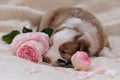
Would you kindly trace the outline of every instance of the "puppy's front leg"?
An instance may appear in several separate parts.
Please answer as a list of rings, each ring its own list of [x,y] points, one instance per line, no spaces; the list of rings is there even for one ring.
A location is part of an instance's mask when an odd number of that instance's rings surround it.
[[[52,26],[51,25],[54,20],[55,16],[56,16],[56,12],[54,11],[49,11],[43,15],[41,20],[40,25],[37,29],[37,31],[42,31],[44,29],[49,27],[52,28]]]

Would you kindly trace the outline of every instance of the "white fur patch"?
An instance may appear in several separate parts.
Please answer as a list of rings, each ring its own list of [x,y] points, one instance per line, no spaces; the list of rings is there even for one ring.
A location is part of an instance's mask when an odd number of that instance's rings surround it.
[[[62,27],[67,27],[72,28],[76,26],[74,25],[78,25],[82,22],[81,19],[77,18],[70,18],[66,20],[61,26]]]
[[[64,43],[70,41],[72,41],[73,40],[75,35],[77,35],[77,32],[73,30],[65,29],[64,30],[57,32],[54,36],[53,41],[55,46],[59,46]]]
[[[65,27],[73,29],[71,28],[77,28],[79,30],[85,32],[83,33],[87,32],[91,32],[91,30],[96,30],[95,26],[94,28],[93,25],[90,23],[85,21],[80,19],[81,18],[70,18],[66,20],[61,26],[61,27]]]
[[[71,41],[75,38],[73,37],[78,33],[76,31],[67,29],[65,29],[63,30],[58,32],[54,35],[53,36],[53,44],[51,48],[50,48],[46,54],[46,56],[47,56],[51,59],[52,63],[50,64],[55,65],[57,60],[58,59],[63,59],[61,58],[58,48],[59,50],[59,46],[66,42]]]

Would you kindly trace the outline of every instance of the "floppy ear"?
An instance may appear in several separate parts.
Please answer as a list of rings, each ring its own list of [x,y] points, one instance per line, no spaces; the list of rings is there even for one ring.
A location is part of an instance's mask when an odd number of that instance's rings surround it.
[[[42,31],[44,29],[49,27],[50,25],[50,23],[52,23],[55,17],[56,13],[56,11],[49,11],[43,15],[41,19],[40,25],[37,29],[37,31]]]
[[[80,51],[84,51],[88,53],[89,55],[89,51],[90,43],[86,36],[84,35],[80,36],[77,40],[77,41],[80,46],[80,50],[79,48]]]

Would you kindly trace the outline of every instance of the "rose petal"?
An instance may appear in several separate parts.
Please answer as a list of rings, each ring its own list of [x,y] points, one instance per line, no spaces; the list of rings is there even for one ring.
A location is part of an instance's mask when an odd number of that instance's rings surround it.
[[[32,32],[30,33],[20,34],[15,37],[10,45],[11,49],[11,52],[12,50],[13,54],[16,54],[17,49],[25,42],[30,40],[34,40],[38,42],[41,42],[43,44],[44,48],[42,52],[41,51],[42,54],[46,52],[48,50],[49,46],[48,40],[49,38],[47,34],[39,32],[35,33],[36,32]]]
[[[36,47],[29,44],[23,44],[18,48],[17,52],[17,56],[19,56],[21,58],[32,61],[38,63],[38,62],[41,57],[40,51],[39,53],[38,50],[35,48]]]
[[[88,79],[94,75],[95,73],[91,71],[90,72],[80,71],[75,73],[75,77],[77,77],[79,79],[86,79],[84,80]]]
[[[66,68],[58,67],[56,68],[55,69],[55,70],[66,73],[68,72]]]
[[[97,66],[99,67],[95,67],[92,71],[95,73],[100,74],[104,74],[106,70],[106,68],[104,66],[100,65]]]
[[[120,59],[118,57],[117,62],[120,62]]]
[[[115,70],[109,69],[107,71],[106,69],[105,75],[108,76],[113,77],[119,73]]]

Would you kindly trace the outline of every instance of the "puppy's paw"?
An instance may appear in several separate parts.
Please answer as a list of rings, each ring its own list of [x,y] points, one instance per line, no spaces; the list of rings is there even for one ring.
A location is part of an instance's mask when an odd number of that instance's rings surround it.
[[[100,52],[99,56],[108,57],[112,58],[116,56],[114,55],[113,55],[111,51],[108,47],[104,47],[102,51]]]

